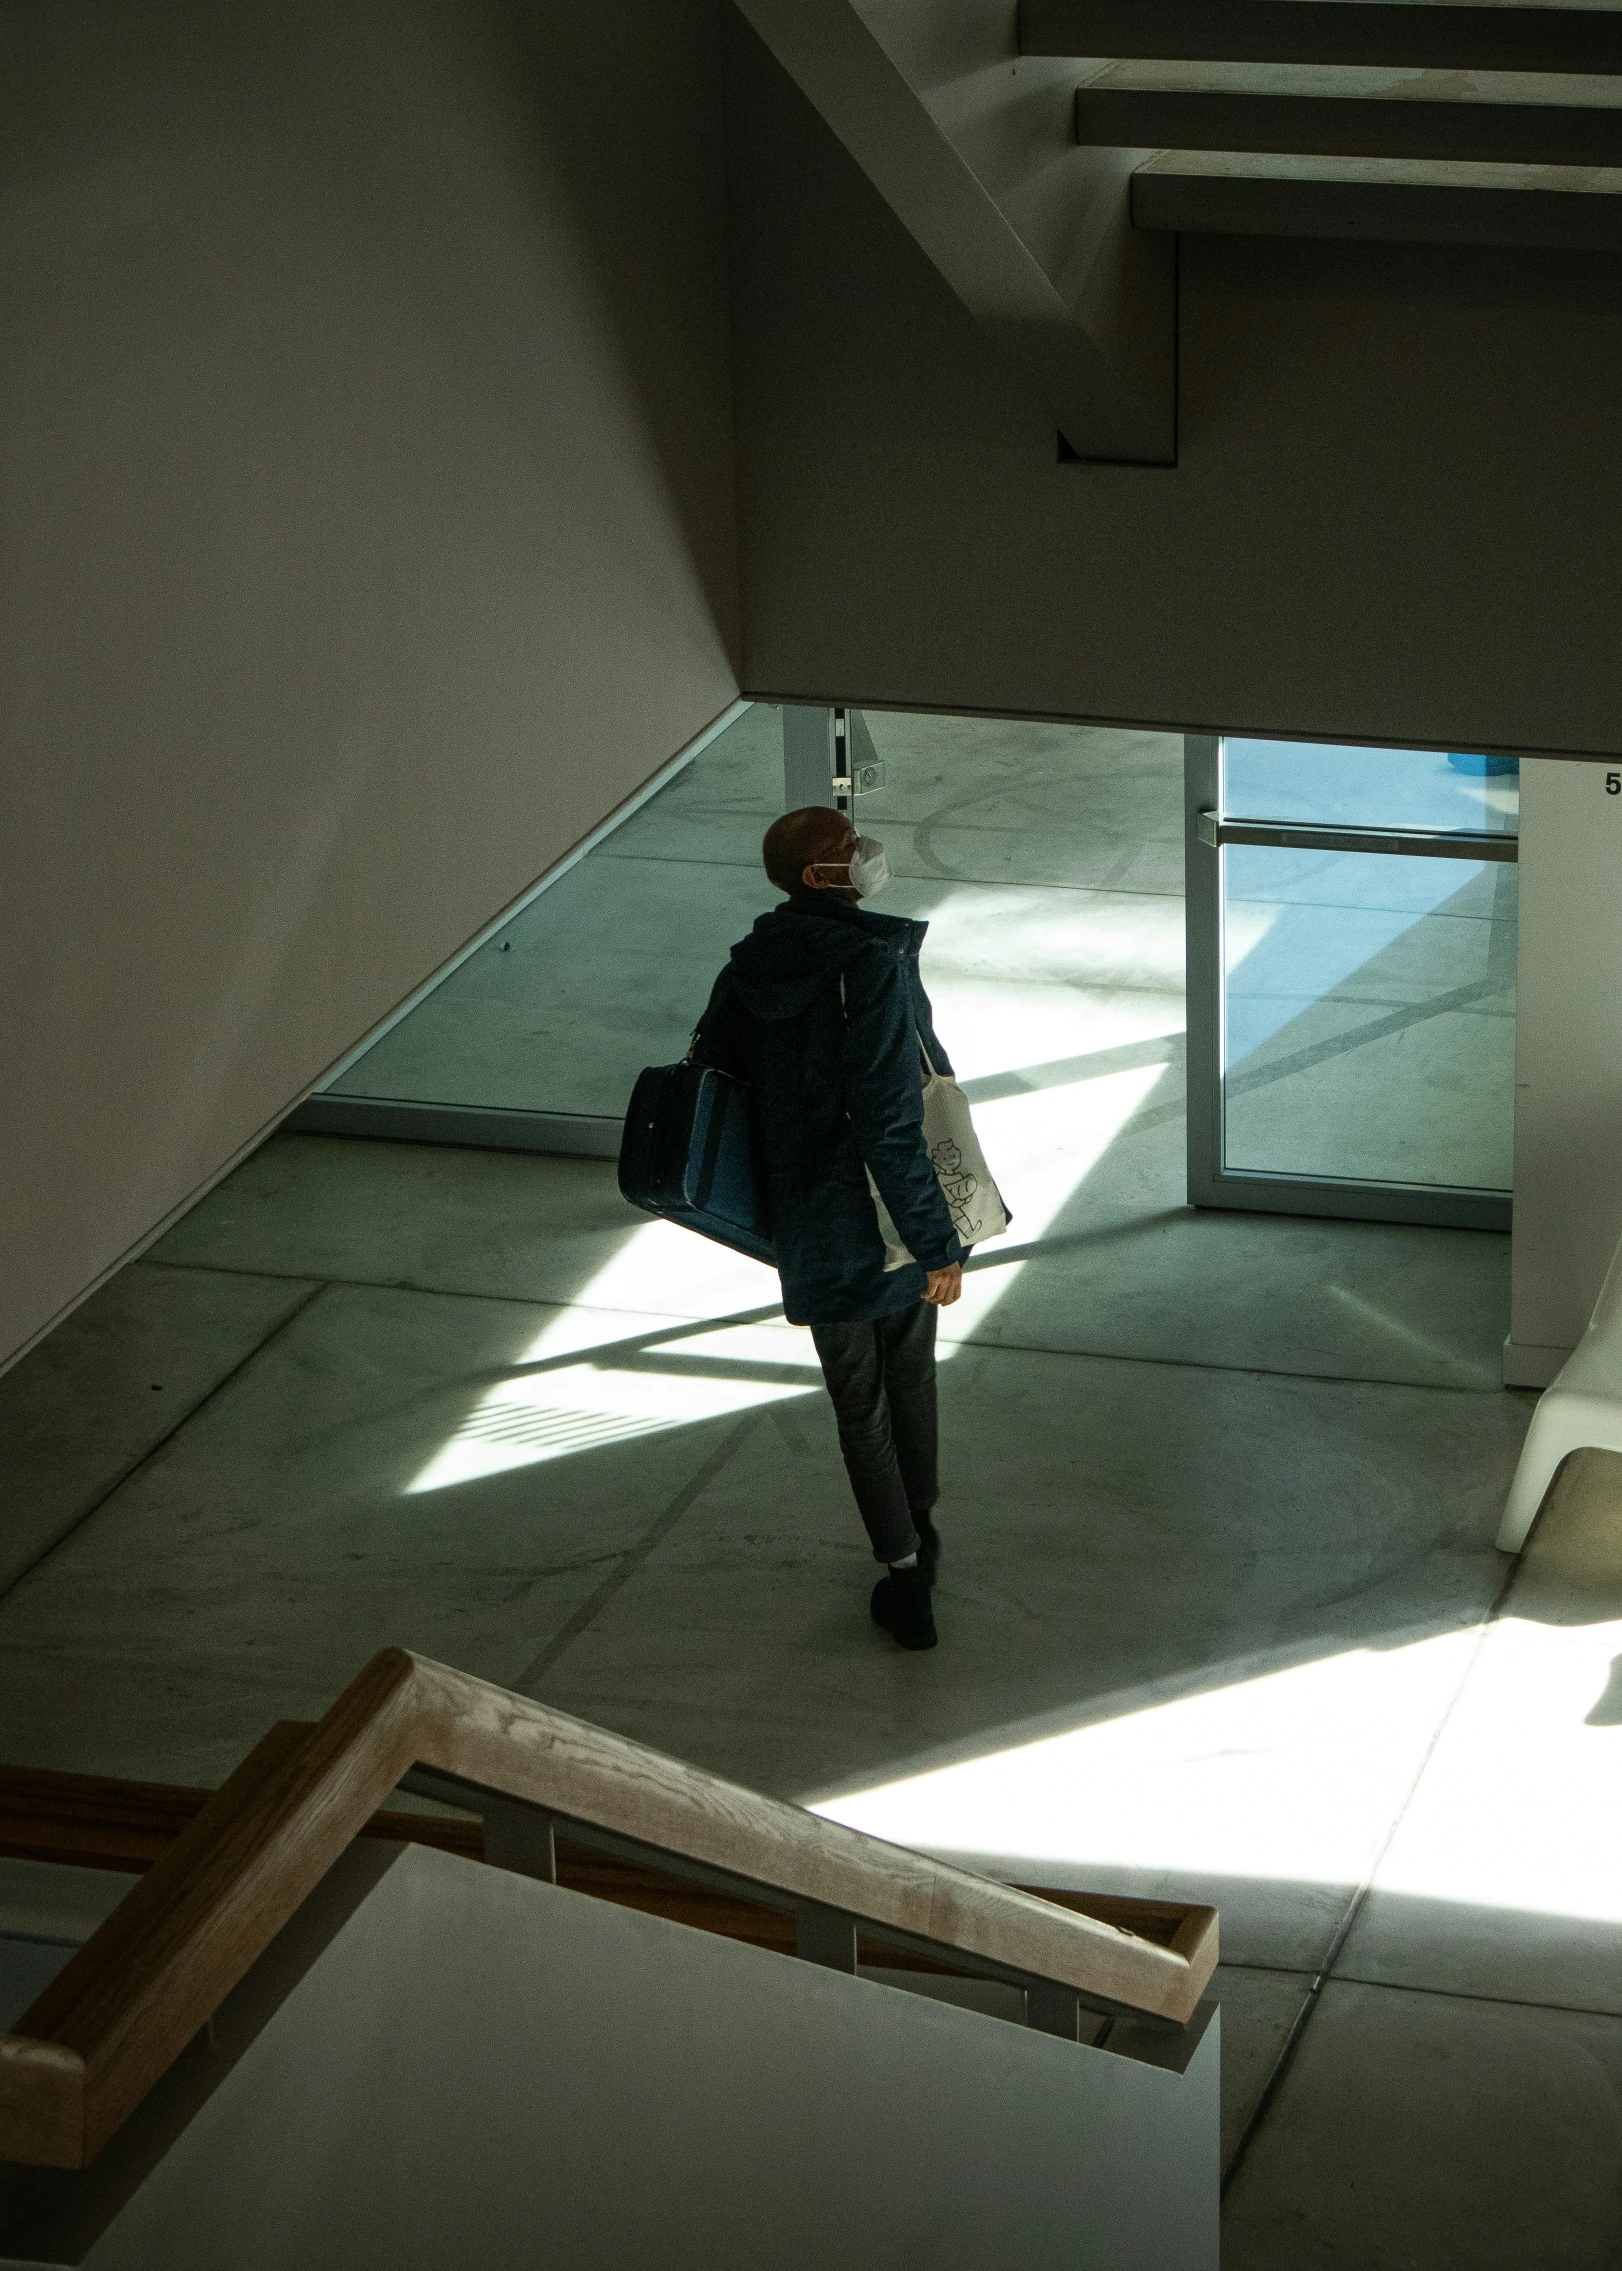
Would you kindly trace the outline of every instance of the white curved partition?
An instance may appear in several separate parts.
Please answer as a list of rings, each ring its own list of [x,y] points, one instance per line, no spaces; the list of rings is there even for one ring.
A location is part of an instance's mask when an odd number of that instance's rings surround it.
[[[1563,1460],[1576,1449],[1597,1448],[1622,1452],[1622,1247],[1621,1243],[1613,1256],[1584,1337],[1540,1400],[1522,1450],[1496,1542],[1500,1551],[1519,1553]]]

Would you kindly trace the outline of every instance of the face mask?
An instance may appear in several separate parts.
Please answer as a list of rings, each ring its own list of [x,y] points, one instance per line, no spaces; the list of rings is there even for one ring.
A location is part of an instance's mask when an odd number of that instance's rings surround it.
[[[884,846],[878,840],[863,836],[857,838],[849,862],[822,862],[817,865],[827,868],[845,868],[850,887],[859,899],[871,898],[886,885],[891,875]]]

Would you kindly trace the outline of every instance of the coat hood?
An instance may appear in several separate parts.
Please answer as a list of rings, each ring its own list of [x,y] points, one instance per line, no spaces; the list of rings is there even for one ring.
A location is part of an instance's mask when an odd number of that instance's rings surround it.
[[[917,953],[928,927],[925,922],[866,911],[844,900],[828,897],[827,906],[791,900],[758,917],[749,936],[732,947],[730,964],[743,1006],[755,1017],[772,1023],[798,1016],[861,953],[874,949],[893,954]]]

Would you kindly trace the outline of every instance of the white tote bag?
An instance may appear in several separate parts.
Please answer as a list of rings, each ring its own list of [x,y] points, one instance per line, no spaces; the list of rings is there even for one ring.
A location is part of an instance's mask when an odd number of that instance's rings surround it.
[[[974,1127],[969,1103],[955,1079],[932,1070],[920,1040],[923,1077],[923,1136],[950,1211],[957,1235],[965,1246],[999,1235],[1011,1219],[985,1161]],[[869,1170],[868,1180],[885,1246],[885,1271],[892,1271],[913,1262]]]

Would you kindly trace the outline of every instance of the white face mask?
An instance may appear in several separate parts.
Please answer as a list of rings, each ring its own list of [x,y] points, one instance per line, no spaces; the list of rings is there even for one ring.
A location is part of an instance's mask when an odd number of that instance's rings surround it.
[[[851,857],[848,870],[851,885],[860,899],[871,898],[886,885],[891,875],[885,847],[876,839],[863,836],[858,838]]]
[[[888,859],[883,845],[876,839],[860,835],[856,840],[848,862],[826,862],[814,863],[821,868],[845,869],[851,888],[859,899],[869,899],[881,890],[890,878]]]

